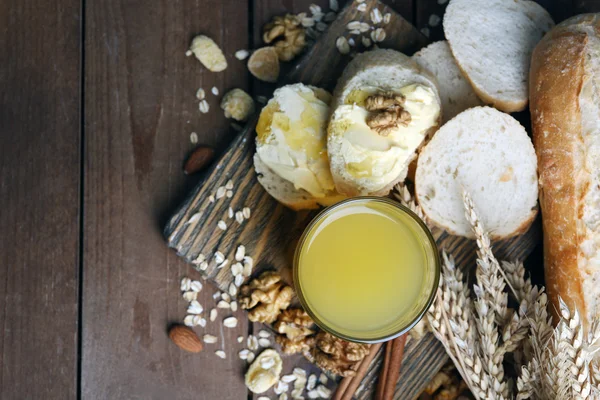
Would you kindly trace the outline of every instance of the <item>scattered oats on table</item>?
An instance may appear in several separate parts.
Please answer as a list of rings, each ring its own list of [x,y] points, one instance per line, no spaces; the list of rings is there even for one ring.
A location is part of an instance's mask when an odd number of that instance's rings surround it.
[[[203,286],[201,282],[197,280],[195,280],[191,282],[190,287],[191,291],[198,293],[199,292],[202,290]]]
[[[210,107],[207,101],[205,100],[201,100],[199,104],[199,111],[205,114],[209,112]]]
[[[230,309],[230,303],[224,300],[220,300],[217,305],[217,308],[226,309]]]
[[[388,24],[391,20],[391,13],[386,13],[383,17],[383,22],[384,24]]]
[[[237,51],[236,50],[235,57],[239,60],[245,60],[249,55],[249,54],[248,50],[242,49]]]
[[[376,43],[384,41],[386,37],[386,33],[382,28],[378,28],[370,33],[371,37],[371,38],[374,43]]]
[[[189,303],[197,299],[198,292],[192,291],[188,291],[183,293],[183,299]]]
[[[341,36],[337,38],[336,42],[336,46],[339,52],[344,55],[349,53],[350,51],[350,47],[346,38],[342,36]]]
[[[196,132],[191,132],[190,135],[190,140],[191,144],[197,144],[198,142],[198,136]]]
[[[231,282],[229,286],[229,294],[233,297],[235,297],[236,296],[238,291],[238,287],[236,286],[234,282]]]
[[[346,26],[347,29],[350,30],[359,30],[361,26],[361,22],[359,21],[350,21]]]
[[[363,46],[367,47],[367,48],[371,46],[372,44],[371,40],[368,38],[363,36],[361,40],[362,40],[362,42]]]
[[[243,245],[239,245],[236,250],[235,257],[236,260],[239,261],[243,261],[243,260],[245,256],[245,246]]]
[[[244,337],[242,336],[238,336],[237,338],[237,342],[240,343],[242,343],[244,339]]]
[[[191,279],[187,277],[185,277],[181,279],[180,289],[182,292],[189,291],[191,287]]]
[[[235,276],[234,281],[235,286],[239,287],[243,284],[244,280],[244,276],[240,274],[239,274]]]
[[[234,276],[241,275],[243,271],[243,266],[240,262],[236,262],[236,263],[232,265],[231,270],[232,275]]]
[[[238,309],[238,305],[237,301],[232,301],[230,304],[231,310],[232,312],[236,312]]]
[[[233,191],[231,190],[227,190],[226,195],[227,198],[232,198],[233,196]]]
[[[196,93],[196,98],[199,100],[204,100],[205,98],[205,92],[203,88],[199,88]]]
[[[235,214],[235,218],[238,223],[241,224],[243,223],[244,219],[243,213],[241,211],[237,211]]]
[[[355,45],[355,42],[353,38],[349,38],[351,39],[348,39],[348,44],[352,47],[356,46]]]
[[[258,337],[263,338],[268,338],[272,335],[269,332],[263,329],[258,332]]]
[[[214,203],[215,201],[215,197],[212,195],[210,195],[209,198],[209,203]]]
[[[434,27],[438,26],[441,21],[441,19],[438,15],[434,14],[433,14],[429,16],[428,24],[433,27]]]
[[[191,301],[189,307],[188,305],[187,313],[190,314],[201,314],[203,311],[203,307],[197,300],[192,300],[194,301]]]
[[[264,348],[270,347],[271,343],[270,340],[269,340],[265,338],[259,338],[258,341],[259,346],[262,347],[266,347]]]
[[[234,214],[234,212],[232,208],[230,206],[228,209],[228,218],[231,218],[229,219],[233,218]]]
[[[226,353],[222,350],[218,350],[216,351],[215,352],[215,356],[216,354],[219,358],[224,359],[226,358]]]
[[[374,24],[378,24],[382,22],[383,18],[383,17],[380,10],[377,8],[375,8],[371,11],[370,16],[371,20],[373,23]]]
[[[248,207],[244,207],[242,211],[243,216],[245,219],[249,219],[251,216],[251,209]]]
[[[238,322],[237,318],[233,317],[228,317],[223,320],[223,325],[228,328],[234,328],[236,327]]]
[[[225,189],[230,190],[232,190],[234,187],[233,181],[230,179],[226,182]]]
[[[216,198],[219,199],[225,196],[226,192],[226,191],[225,187],[221,186],[217,189],[216,196]]]
[[[367,7],[367,5],[363,3],[364,4],[360,4],[357,8],[358,11],[362,12],[366,11]]]
[[[227,224],[222,220],[220,220],[217,225],[217,226],[220,230],[225,231],[227,228]]]
[[[216,96],[219,94],[219,91],[217,87],[213,86],[211,90],[212,94]]]
[[[221,297],[224,301],[229,302],[231,301],[231,297],[230,296],[227,292],[223,292],[221,295]]]
[[[218,315],[218,312],[216,308],[212,308],[209,315],[209,319],[211,322],[215,321]]]

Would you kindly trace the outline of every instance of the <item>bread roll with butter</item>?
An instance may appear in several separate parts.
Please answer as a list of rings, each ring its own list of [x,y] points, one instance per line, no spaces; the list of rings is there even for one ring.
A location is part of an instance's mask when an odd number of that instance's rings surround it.
[[[378,49],[358,55],[348,65],[337,84],[332,105],[332,115],[329,123],[327,145],[333,178],[338,192],[351,196],[360,195],[387,195],[395,184],[404,180],[410,163],[416,156],[417,150],[438,127],[441,120],[441,105],[435,78],[412,59],[401,53],[391,50]]]
[[[471,195],[484,228],[495,239],[507,238],[524,232],[528,229],[537,214],[537,164],[532,142],[524,128],[514,118],[491,107],[475,107],[461,113],[444,125],[424,148],[419,156],[415,178],[415,191],[418,202],[429,221],[453,234],[470,238],[474,238],[471,226],[465,216],[462,194],[464,189]]]
[[[301,84],[286,85],[276,90],[273,97],[262,110],[257,125],[256,152],[254,158],[254,164],[259,183],[265,188],[268,193],[280,202],[295,210],[316,208],[333,204],[345,198],[336,192],[329,166],[326,145],[326,128],[329,115],[331,95],[325,90]]]
[[[534,144],[536,149],[540,171],[539,182],[544,238],[544,250],[546,285],[552,303],[558,309],[558,295],[562,297],[571,308],[576,307],[586,322],[600,315],[600,174],[600,14],[584,14],[569,19],[558,25],[542,39],[533,52],[530,76],[530,104]]]

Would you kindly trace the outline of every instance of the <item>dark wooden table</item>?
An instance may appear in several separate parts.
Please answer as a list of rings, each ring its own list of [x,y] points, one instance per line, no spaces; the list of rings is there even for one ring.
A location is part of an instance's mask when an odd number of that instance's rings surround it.
[[[167,339],[166,326],[184,316],[186,308],[178,289],[180,277],[193,274],[192,270],[167,249],[161,231],[167,218],[198,179],[182,175],[182,161],[191,149],[190,134],[196,131],[201,142],[223,149],[235,134],[218,106],[220,98],[209,93],[214,85],[222,94],[235,86],[257,94],[266,87],[252,80],[243,63],[233,57],[235,50],[259,47],[261,26],[276,14],[307,11],[312,1],[328,9],[328,0],[171,0],[167,1],[115,0],[4,0],[0,7],[0,399],[244,399],[250,397],[242,381],[244,363],[234,355],[235,338],[253,328],[244,323],[225,333],[229,358],[221,361],[209,350],[196,355],[181,352]],[[209,73],[194,59],[183,56],[190,40],[198,32],[214,37],[226,53],[230,67],[222,73]],[[429,28],[432,40],[442,38],[441,26],[428,26],[430,14],[442,15],[444,7],[435,0],[387,0],[390,5],[419,28]],[[541,1],[559,22],[570,14],[600,10],[600,1]],[[200,114],[194,95],[198,87],[205,88],[212,112]],[[207,284],[199,299],[208,303],[214,291]]]

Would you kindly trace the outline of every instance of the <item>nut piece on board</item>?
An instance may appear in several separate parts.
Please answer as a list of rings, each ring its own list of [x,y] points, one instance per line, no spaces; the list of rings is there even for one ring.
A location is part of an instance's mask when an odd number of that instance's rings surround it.
[[[200,171],[210,164],[214,156],[214,150],[207,146],[199,146],[192,152],[186,161],[184,167],[184,173],[188,175],[195,173]]]
[[[284,16],[275,16],[272,21],[264,26],[263,31],[263,41],[268,44],[272,43],[281,61],[290,61],[302,51],[306,45],[305,34],[305,30],[301,23],[300,19],[294,15],[288,14]]]
[[[250,58],[248,62],[248,69],[257,79],[268,82],[276,82],[279,76],[280,71],[279,58],[278,54],[274,47],[264,47],[255,51]]]
[[[349,342],[338,338],[326,332],[321,331],[316,337],[316,347],[312,350],[312,354],[317,364],[322,368],[333,373],[346,377],[355,375],[357,366],[369,352],[370,345],[366,344]]]
[[[198,35],[193,40],[190,46],[189,52],[187,54],[191,56],[190,52],[194,54],[197,59],[209,70],[213,72],[219,72],[225,70],[227,67],[227,62],[222,51],[216,43],[210,38],[204,35]]]
[[[172,341],[181,349],[189,352],[196,353],[202,351],[203,347],[202,343],[195,332],[191,328],[181,325],[175,325],[170,328],[169,332],[169,336]]]
[[[293,309],[284,310],[279,316],[273,328],[281,335],[277,335],[275,339],[281,345],[283,353],[292,354],[310,350],[315,344],[315,340],[314,336],[315,331],[309,328],[314,327],[314,322],[304,310],[297,308]]]
[[[238,121],[245,121],[253,114],[255,109],[254,105],[254,101],[251,96],[241,89],[236,88],[226,93],[221,102],[221,107],[224,111],[225,118],[232,118]]]
[[[245,376],[245,383],[248,389],[254,393],[263,393],[277,383],[282,370],[282,360],[279,354],[274,349],[267,349],[257,356],[253,363],[250,366]]]
[[[282,310],[287,309],[293,295],[293,289],[281,281],[281,276],[277,273],[273,271],[265,271],[259,276],[240,288],[240,296],[239,303],[241,308],[249,310],[248,315],[249,320],[255,322],[271,323],[275,321]]]

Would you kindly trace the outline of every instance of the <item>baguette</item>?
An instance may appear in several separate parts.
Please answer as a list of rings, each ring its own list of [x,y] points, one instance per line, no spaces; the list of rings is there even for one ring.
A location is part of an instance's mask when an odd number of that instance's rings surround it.
[[[569,307],[576,307],[581,314],[585,323],[600,315],[600,83],[600,14],[586,14],[570,18],[557,26],[538,44],[533,53],[530,75],[531,111],[534,144],[536,149],[540,170],[539,183],[544,235],[544,251],[546,286],[555,310],[559,309],[558,295],[565,301]]]

